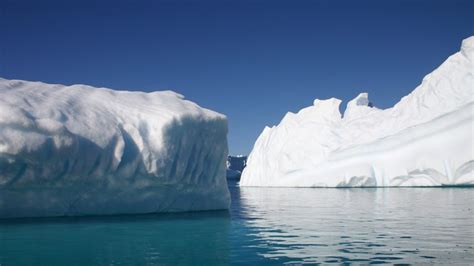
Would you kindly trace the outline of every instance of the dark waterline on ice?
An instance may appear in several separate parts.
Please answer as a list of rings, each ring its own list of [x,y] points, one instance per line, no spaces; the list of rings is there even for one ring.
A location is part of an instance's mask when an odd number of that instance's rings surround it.
[[[101,217],[77,217],[4,220],[0,222],[0,265],[73,265],[184,264],[194,265],[307,263],[407,263],[474,264],[474,188],[396,188],[336,189],[268,188],[240,188],[231,180],[232,205],[230,211]]]

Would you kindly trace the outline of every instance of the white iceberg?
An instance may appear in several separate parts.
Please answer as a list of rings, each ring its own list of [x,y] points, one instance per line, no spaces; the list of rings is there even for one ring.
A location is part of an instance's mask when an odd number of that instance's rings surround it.
[[[264,129],[255,144],[242,175],[240,186],[332,187],[375,186],[425,186],[474,185],[474,36],[463,41],[461,51],[451,56],[440,66],[424,78],[422,84],[393,107],[383,110],[372,107],[365,92],[349,102],[343,116],[339,112],[340,99],[315,100],[313,106],[300,110],[297,114],[287,113],[278,126]]]
[[[203,108],[185,99],[182,95],[169,91],[147,93],[139,92],[118,91],[81,85],[65,86],[15,80],[0,79],[0,218],[11,217],[23,217],[144,213],[221,209],[229,208],[230,199],[226,178],[227,132],[227,121],[225,116]]]

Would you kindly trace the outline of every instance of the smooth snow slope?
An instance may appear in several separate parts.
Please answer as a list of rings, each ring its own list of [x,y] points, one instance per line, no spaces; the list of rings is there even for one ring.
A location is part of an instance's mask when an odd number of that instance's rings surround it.
[[[266,127],[257,140],[249,157],[240,182],[242,186],[338,187],[367,186],[421,186],[474,185],[474,36],[463,41],[461,51],[448,58],[440,67],[424,78],[422,84],[392,108],[381,110],[370,106],[367,93],[362,93],[349,103],[343,117],[339,111],[340,100],[334,98],[327,100],[314,100],[314,106],[303,109],[296,114],[288,112],[279,125],[271,128]]]
[[[187,100],[183,96],[171,91],[154,92],[150,93],[119,91],[82,85],[65,86],[15,80],[0,79],[0,218],[46,216],[118,214],[221,209],[228,208],[230,199],[226,181],[227,133],[227,122],[225,116],[203,108]]]

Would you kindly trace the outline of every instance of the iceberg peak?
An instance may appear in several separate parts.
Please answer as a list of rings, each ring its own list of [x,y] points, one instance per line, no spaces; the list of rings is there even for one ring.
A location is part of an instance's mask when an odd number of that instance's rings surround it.
[[[378,109],[373,107],[372,103],[370,102],[368,97],[368,93],[364,92],[365,93],[361,93],[356,97],[352,100],[348,102],[347,107],[344,113],[343,117],[347,119],[351,119],[355,117],[359,117],[363,115]]]
[[[461,53],[467,58],[472,61],[474,58],[474,36],[470,36],[472,37],[467,38],[462,41],[461,49]]]
[[[364,92],[362,93],[361,93],[356,97],[348,103],[348,107],[353,106],[369,106],[370,108],[370,101],[369,103],[368,93]]]
[[[332,116],[336,116],[341,117],[341,114],[339,110],[339,107],[342,101],[339,99],[335,98],[331,98],[329,99],[322,100],[318,99],[315,99],[313,103],[313,104],[318,113],[326,114]]]

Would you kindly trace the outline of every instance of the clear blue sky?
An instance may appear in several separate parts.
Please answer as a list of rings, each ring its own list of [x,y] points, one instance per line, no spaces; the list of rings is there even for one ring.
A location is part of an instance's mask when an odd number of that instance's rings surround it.
[[[376,106],[384,108],[392,105],[418,85],[424,77],[459,48],[462,39],[474,34],[474,2],[470,0],[352,1],[325,0],[301,1],[250,0],[190,1],[92,1],[88,0],[66,1],[0,0],[0,76],[9,79],[35,80],[51,83],[74,84],[78,83],[121,89],[150,91],[172,89],[203,106],[227,114],[229,121],[229,147],[232,154],[247,154],[264,126],[277,124],[287,111],[296,111],[311,104],[315,98],[337,97],[346,101],[366,90]]]

